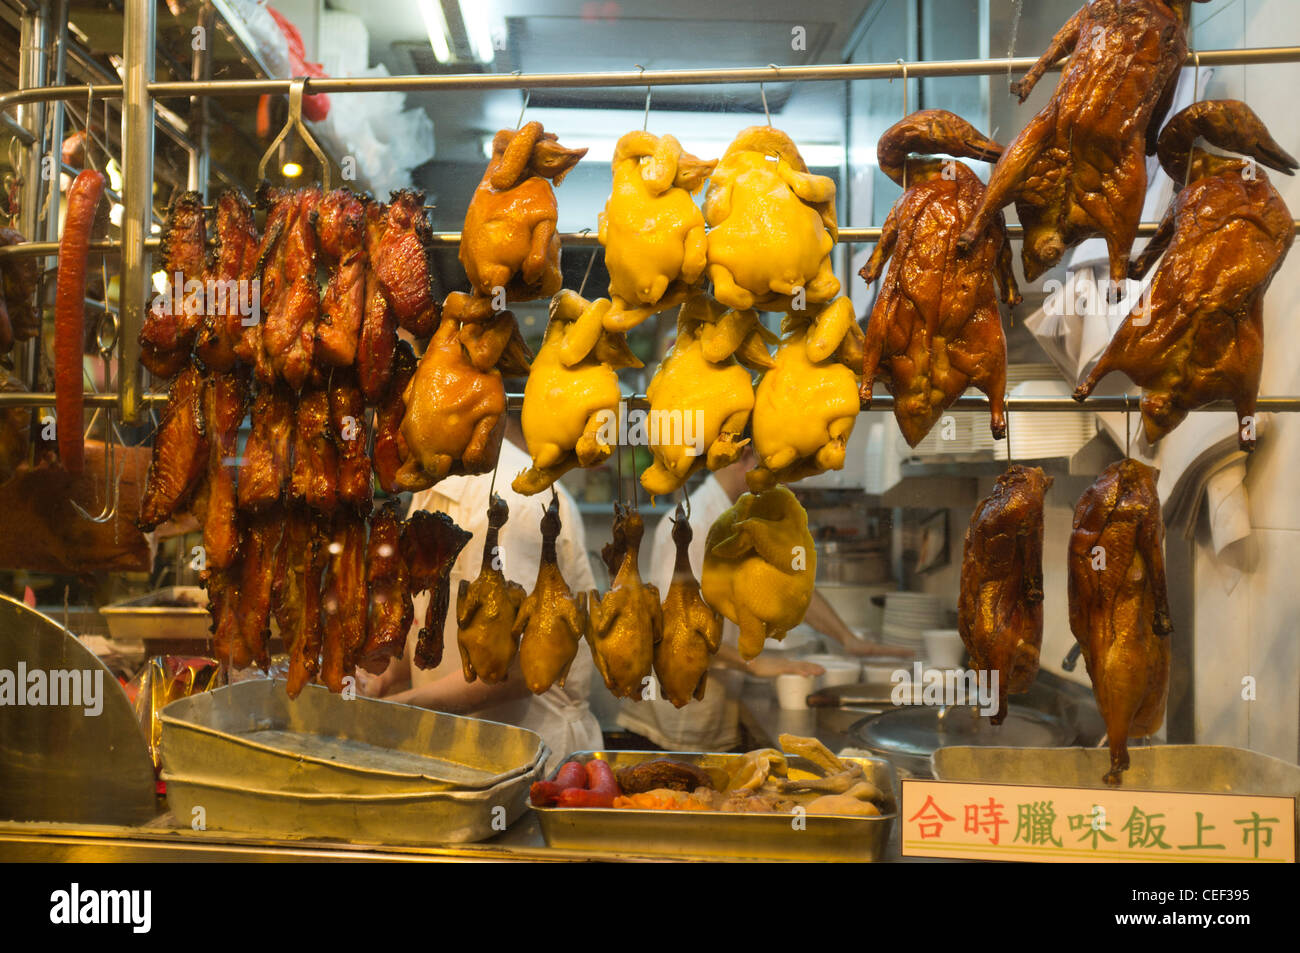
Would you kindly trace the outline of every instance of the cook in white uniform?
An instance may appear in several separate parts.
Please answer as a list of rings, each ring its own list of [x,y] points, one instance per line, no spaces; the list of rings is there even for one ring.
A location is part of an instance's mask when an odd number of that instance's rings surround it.
[[[457,524],[474,535],[459,555],[450,578],[450,607],[444,627],[444,658],[437,668],[424,671],[412,664],[414,649],[430,596],[427,592],[415,598],[415,621],[404,652],[377,681],[363,686],[365,693],[400,702],[520,726],[539,733],[552,752],[547,771],[557,768],[573,751],[601,749],[602,739],[599,725],[588,704],[594,668],[588,643],[583,639],[562,689],[557,684],[538,697],[527,689],[516,659],[505,682],[495,685],[465,681],[457,645],[456,597],[460,581],[476,579],[481,568],[492,474],[448,477],[412,498],[411,513],[421,509],[447,513]],[[509,506],[509,519],[498,535],[504,575],[532,592],[541,559],[541,517],[551,498],[549,493],[524,498],[509,487],[514,476],[532,464],[527,454],[508,439],[503,440],[494,490]],[[558,565],[572,592],[585,592],[596,587],[586,553],[583,522],[570,494],[557,485],[562,529],[557,541]]]
[[[617,724],[648,739],[663,749],[682,751],[728,751],[740,745],[739,701],[745,672],[764,679],[787,673],[817,675],[825,673],[820,665],[763,654],[748,663],[738,653],[739,626],[729,620],[724,620],[722,644],[711,665],[704,699],[691,701],[681,710],[665,699],[621,701]],[[693,534],[689,549],[690,564],[698,581],[701,574],[708,528],[748,489],[743,474],[757,463],[748,445],[738,462],[709,476],[689,498],[689,519]],[[897,649],[870,644],[856,637],[825,599],[815,589],[804,622],[841,644],[846,653],[853,656],[898,655]],[[661,594],[667,593],[676,559],[676,547],[671,537],[672,520],[665,515],[656,527],[645,578],[657,586]]]

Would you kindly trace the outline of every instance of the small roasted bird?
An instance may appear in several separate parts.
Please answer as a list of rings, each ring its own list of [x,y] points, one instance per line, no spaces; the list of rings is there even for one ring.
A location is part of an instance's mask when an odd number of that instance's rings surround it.
[[[160,256],[169,287],[168,293],[158,296],[146,314],[140,333],[141,363],[160,378],[170,378],[186,366],[198,331],[206,317],[205,280],[208,274],[207,225],[202,197],[196,190],[179,194],[173,201],[161,233]]]
[[[958,629],[974,670],[996,673],[999,710],[990,720],[997,726],[1007,715],[1007,695],[1027,692],[1037,675],[1043,630],[1043,579],[1042,575],[1043,513],[1045,493],[1054,481],[1039,468],[1011,465],[997,480],[992,494],[976,506],[965,539],[958,600]]]
[[[568,289],[557,294],[550,304],[550,317],[541,348],[534,359],[525,387],[521,421],[533,465],[515,477],[511,487],[517,492],[528,496],[543,491],[574,466],[593,467],[609,458],[617,432],[620,391],[616,369],[643,366],[631,352],[622,333],[603,331],[598,315],[610,305],[606,298],[591,303]],[[595,336],[577,348],[573,362],[566,361],[576,328],[594,328]]]
[[[685,301],[679,313],[676,340],[659,365],[646,391],[650,407],[649,446],[655,460],[641,475],[641,483],[652,496],[671,494],[683,486],[690,475],[706,465],[714,471],[735,462],[747,440],[743,435],[754,405],[754,385],[751,371],[769,368],[774,365],[766,346],[778,340],[759,321],[756,312],[725,310],[707,295],[697,294]]]
[[[806,307],[829,301],[841,290],[829,257],[838,235],[835,206],[835,184],[829,177],[811,174],[790,136],[770,126],[754,126],[741,131],[727,149],[712,174],[703,209],[708,226],[708,273],[716,299],[734,309],[788,310],[799,303]]]
[[[415,665],[422,669],[436,668],[441,663],[444,647],[444,629],[450,601],[450,575],[460,552],[473,535],[462,529],[445,513],[433,513],[422,510],[414,513],[404,525],[401,540],[401,550],[410,578],[410,589],[412,596],[429,589],[430,596],[425,619],[419,634],[414,656]]]
[[[863,333],[855,321],[850,299],[842,297],[817,311],[791,312],[782,321],[783,336],[774,358],[774,366],[763,373],[756,388],[752,427],[754,446],[760,465],[745,474],[750,490],[768,489],[779,482],[792,482],[821,472],[843,468],[847,444],[857,417],[859,404],[858,370],[861,366]]]
[[[329,270],[329,279],[321,301],[320,318],[315,327],[314,358],[321,365],[332,367],[350,367],[355,360],[366,302],[366,278],[368,259],[366,252],[366,207],[369,200],[347,189],[336,189],[322,197],[316,212],[315,225],[321,251]]]
[[[626,512],[623,528],[625,547],[620,566],[603,598],[594,589],[588,594],[589,622],[587,634],[596,667],[614,697],[640,699],[653,665],[654,650],[663,635],[662,611],[658,588],[641,580],[638,564],[639,549],[644,529],[643,519],[635,509]]]
[[[905,190],[886,219],[879,242],[861,275],[870,286],[893,258],[866,328],[860,393],[862,408],[869,408],[877,375],[895,397],[894,414],[908,445],[916,447],[952,403],[972,384],[989,396],[993,437],[1006,436],[1004,406],[1007,358],[995,280],[1009,305],[1020,302],[1004,220],[999,210],[968,254],[957,253],[957,238],[972,219],[984,195],[984,185],[965,164],[951,160],[910,157],[915,152],[947,154],[994,161],[1003,148],[954,114],[937,109],[914,113],[890,128],[878,143],[879,168]]]
[[[196,341],[196,351],[203,364],[211,370],[223,372],[233,369],[238,355],[236,347],[245,334],[246,328],[258,319],[255,309],[261,304],[251,283],[256,270],[259,242],[252,209],[243,193],[233,189],[227,189],[218,196],[216,204],[216,239],[213,262],[208,277],[211,282],[212,296]]]
[[[634,131],[620,137],[612,159],[613,190],[599,219],[598,239],[605,249],[605,262],[610,275],[609,296],[613,305],[604,317],[604,326],[611,331],[628,331],[652,315],[681,303],[702,277],[707,263],[707,241],[704,217],[692,198],[715,168],[716,161],[703,161],[683,150],[677,139],[670,135],[659,137],[644,131]]]
[[[692,698],[703,699],[707,685],[708,668],[721,643],[723,621],[721,615],[708,606],[704,600],[690,564],[689,549],[693,534],[683,505],[679,502],[673,522],[672,536],[676,547],[676,559],[670,584],[662,605],[663,637],[655,647],[654,670],[664,696],[678,708],[685,706]]]
[[[404,189],[392,193],[385,211],[386,219],[378,244],[369,248],[370,268],[377,278],[394,317],[401,327],[417,337],[428,337],[438,327],[441,311],[434,292],[430,254],[432,235],[424,208],[424,192]]]
[[[558,185],[588,150],[570,150],[559,146],[556,135],[544,132],[541,122],[528,122],[517,130],[500,130],[493,139],[493,155],[470,202],[463,227],[459,257],[477,297],[492,300],[502,288],[507,301],[526,301],[553,295],[561,289],[560,244],[556,229],[558,211],[552,182]]]
[[[1090,0],[1066,23],[1028,74],[1010,89],[1023,102],[1049,67],[1069,55],[1051,101],[1032,119],[994,167],[983,202],[958,241],[963,252],[972,248],[1003,207],[1014,202],[1025,233],[1022,254],[1026,278],[1032,282],[1060,262],[1066,250],[1091,237],[1103,236],[1108,244],[1111,282],[1120,283],[1127,277],[1129,260],[1147,189],[1145,155],[1155,152],[1156,135],[1171,104],[1179,70],[1187,56],[1186,30],[1192,0]]]
[[[1167,595],[1163,547],[1164,530],[1156,484],[1157,470],[1128,458],[1108,467],[1081,497],[1075,511],[1069,547],[1069,614],[1071,629],[1082,650],[1098,707],[1107,729],[1111,766],[1103,781],[1116,786],[1129,765],[1127,739],[1147,737],[1159,729],[1163,721],[1169,687],[1171,618]]]
[[[1161,164],[1176,183],[1186,183],[1173,200],[1150,244],[1131,266],[1130,276],[1141,279],[1159,256],[1164,255],[1147,297],[1137,304],[1074,396],[1083,401],[1110,371],[1122,371],[1144,389],[1142,415],[1146,439],[1153,444],[1174,429],[1195,408],[1220,399],[1232,400],[1239,418],[1239,446],[1246,451],[1255,449],[1255,410],[1263,361],[1263,297],[1294,241],[1294,222],[1287,206],[1258,163],[1291,175],[1300,165],[1272,139],[1259,117],[1244,102],[1224,100],[1196,102],[1173,118],[1158,139]],[[1244,160],[1217,155],[1193,146],[1198,136],[1215,146],[1252,157]]]
[[[518,656],[525,683],[533,694],[543,694],[557,681],[562,687],[588,627],[587,594],[574,595],[563,577],[558,564],[556,540],[561,529],[557,496],[553,496],[541,520],[542,542],[541,558],[534,589],[523,601],[516,616],[512,636],[519,640]]]
[[[390,503],[376,510],[371,518],[366,563],[368,606],[366,642],[359,663],[366,671],[376,674],[383,672],[392,658],[402,656],[413,618],[413,604],[409,573],[401,551],[401,525],[397,517],[394,505]]]
[[[498,541],[500,529],[509,517],[507,503],[499,496],[493,493],[488,510],[488,527],[485,537],[480,573],[473,581],[461,579],[457,596],[458,643],[465,679],[469,683],[481,678],[485,684],[496,684],[506,679],[509,667],[518,650],[519,636],[515,631],[515,620],[526,594],[522,586],[504,577],[503,560]]]
[[[811,599],[816,571],[815,543],[808,529],[806,512],[788,487],[778,485],[757,493],[745,493],[709,527],[700,586],[705,603],[739,626],[739,651],[747,661],[759,656],[768,637],[780,641],[790,629],[801,623]]]
[[[142,531],[149,532],[173,516],[183,511],[202,481],[210,463],[209,444],[203,408],[203,380],[196,366],[191,363],[171,382],[169,399],[153,443],[152,456],[137,523]]]

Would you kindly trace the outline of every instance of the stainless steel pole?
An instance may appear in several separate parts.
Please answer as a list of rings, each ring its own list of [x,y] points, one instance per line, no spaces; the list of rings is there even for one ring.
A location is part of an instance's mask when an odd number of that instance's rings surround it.
[[[154,74],[156,0],[127,0],[124,21],[124,74],[121,140],[123,156],[123,200],[119,352],[119,409],[122,420],[127,423],[137,423],[143,411],[139,334],[143,325],[151,271],[151,254],[145,245],[150,233],[152,202],[154,129],[154,107],[148,88]]]
[[[206,203],[208,196],[208,184],[210,169],[208,96],[192,96],[190,100],[189,134],[192,144],[189,150],[189,162],[187,188],[192,191],[198,191]],[[215,15],[214,9],[210,3],[204,3],[200,9],[197,23],[199,48],[193,51],[192,62],[192,79],[201,82],[211,80],[211,44]]]

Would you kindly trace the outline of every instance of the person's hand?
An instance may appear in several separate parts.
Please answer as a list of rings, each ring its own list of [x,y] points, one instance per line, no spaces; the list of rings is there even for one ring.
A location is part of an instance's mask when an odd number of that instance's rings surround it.
[[[748,663],[747,667],[750,674],[760,678],[773,678],[783,674],[796,674],[810,676],[817,676],[825,674],[825,669],[821,666],[814,663],[776,658],[769,656],[760,656]]]
[[[358,667],[355,672],[357,694],[362,697],[373,698],[382,698],[385,688],[385,679],[383,675],[373,675]]]

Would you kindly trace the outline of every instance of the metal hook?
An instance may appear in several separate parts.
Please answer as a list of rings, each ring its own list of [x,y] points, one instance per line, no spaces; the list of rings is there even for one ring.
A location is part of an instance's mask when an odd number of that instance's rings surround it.
[[[688,524],[691,516],[691,510],[690,495],[684,483],[682,487],[684,510]]]
[[[765,91],[765,84],[760,80],[760,94],[766,120],[766,124],[770,127],[772,125],[770,113]],[[780,68],[775,64],[769,63],[768,66],[776,72],[779,79]]]
[[[1194,67],[1193,103],[1199,101],[1199,84],[1200,56],[1199,51],[1193,51]],[[1195,152],[1195,136],[1189,148],[1189,154],[1183,187],[1186,188],[1190,181],[1192,162]]]
[[[1128,392],[1126,391],[1124,395],[1125,401],[1125,452],[1126,458],[1131,457],[1131,412]]]
[[[592,254],[583,278],[577,293],[581,297],[590,274],[599,248],[593,248]],[[581,229],[580,235],[585,235],[591,233],[591,227]]]
[[[524,93],[524,99],[516,126],[516,129],[520,129],[523,123],[523,119],[530,100],[531,90],[525,88]]]
[[[289,93],[289,114],[284,126],[260,159],[258,166],[258,180],[264,179],[266,166],[272,155],[285,139],[291,129],[296,130],[300,138],[305,142],[320,164],[322,176],[322,192],[328,192],[330,187],[330,170],[329,161],[302,120],[302,101],[308,80],[304,78],[292,80]]]
[[[117,470],[115,463],[115,445],[113,440],[114,434],[120,435],[110,416],[107,420],[105,439],[105,501],[103,511],[97,516],[93,516],[73,499],[68,500],[72,506],[83,519],[98,524],[106,523],[113,519],[117,511],[120,493],[121,472]]]
[[[648,119],[652,95],[652,87],[647,84],[643,124],[643,131],[648,130]],[[634,64],[643,76],[645,71],[645,67],[639,64]]]
[[[903,114],[904,120],[909,114],[908,63],[902,58],[898,58],[895,63],[900,66],[902,74]],[[908,160],[906,155],[903,160],[903,178],[902,187],[905,193],[908,187]],[[891,84],[893,80],[891,76]]]

